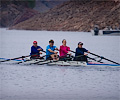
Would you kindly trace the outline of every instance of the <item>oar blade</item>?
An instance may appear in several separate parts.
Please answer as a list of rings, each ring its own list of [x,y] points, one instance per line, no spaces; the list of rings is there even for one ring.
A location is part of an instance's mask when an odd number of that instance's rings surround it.
[[[94,55],[95,56],[99,57],[103,59],[113,63],[116,64],[120,65],[120,64],[116,62],[106,58],[96,54],[90,52],[90,54]]]

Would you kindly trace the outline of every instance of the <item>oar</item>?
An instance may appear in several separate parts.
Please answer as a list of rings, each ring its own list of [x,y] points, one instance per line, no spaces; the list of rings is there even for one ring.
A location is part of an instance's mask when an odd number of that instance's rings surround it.
[[[90,52],[90,54],[94,55],[95,56],[99,57],[106,60],[119,65],[120,64],[116,62],[106,58],[98,55]]]
[[[22,58],[28,57],[32,55],[26,55],[28,56],[23,56],[10,59],[4,60],[5,61],[0,61],[0,62],[4,62],[17,59]]]
[[[22,58],[23,58],[36,55],[37,54],[32,54],[34,55],[30,55],[18,57],[9,59],[2,61],[0,61],[0,62],[4,62],[17,59]],[[41,51],[45,53],[47,52],[43,51]],[[44,56],[43,55],[43,57],[44,57]],[[29,60],[28,59],[28,61],[29,61]],[[19,63],[20,63],[20,62],[19,61]]]
[[[71,50],[69,51],[75,53],[77,53]]]
[[[29,59],[27,60],[23,61],[26,62],[33,60],[34,59]],[[48,55],[43,55],[45,56],[41,56],[42,59],[44,57]],[[17,64],[24,63],[22,61]],[[43,51],[43,52],[47,53],[44,51]],[[38,57],[38,59],[39,59],[39,58]]]
[[[98,61],[95,59],[88,56],[86,56],[86,57],[90,59],[98,62],[102,63],[104,62]],[[70,49],[71,52],[75,53],[77,52],[75,52],[71,50]],[[81,56],[76,56],[79,57],[83,56],[85,55],[79,55]]]
[[[13,58],[2,61],[0,61],[0,62],[4,62],[17,59],[22,58],[23,58],[36,55],[37,54],[34,54],[30,55],[24,56]]]
[[[42,52],[46,53],[47,52],[43,50]]]

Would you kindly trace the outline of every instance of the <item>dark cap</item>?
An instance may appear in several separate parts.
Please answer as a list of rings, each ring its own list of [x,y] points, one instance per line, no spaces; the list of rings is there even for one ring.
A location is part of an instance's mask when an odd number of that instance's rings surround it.
[[[54,43],[54,41],[52,40],[50,40],[49,43]]]
[[[78,45],[83,45],[83,43],[81,42],[79,42]]]

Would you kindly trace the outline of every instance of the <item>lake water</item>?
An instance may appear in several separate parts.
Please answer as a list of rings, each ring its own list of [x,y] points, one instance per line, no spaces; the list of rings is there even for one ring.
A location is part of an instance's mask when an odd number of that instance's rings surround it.
[[[100,67],[95,66],[93,67],[89,67],[59,66],[36,65],[8,64],[4,63],[0,63],[0,100],[120,100],[120,68]],[[59,47],[62,43],[60,42],[64,39],[68,40],[67,41],[67,45],[74,51],[77,46],[77,43],[81,41],[84,43],[84,47],[88,49],[90,51],[96,54],[100,55],[117,62],[120,62],[120,36],[92,36],[91,33],[83,32],[59,32],[53,31],[55,32],[49,31],[24,31],[0,29],[0,58],[12,58],[22,56],[29,55],[30,51],[30,49],[34,40],[38,41],[38,44],[45,50],[47,45],[48,45],[49,40],[52,39],[55,41],[55,45],[59,48]],[[94,56],[88,55],[92,58]],[[102,60],[106,63],[108,61]],[[45,55],[44,52],[43,55]]]

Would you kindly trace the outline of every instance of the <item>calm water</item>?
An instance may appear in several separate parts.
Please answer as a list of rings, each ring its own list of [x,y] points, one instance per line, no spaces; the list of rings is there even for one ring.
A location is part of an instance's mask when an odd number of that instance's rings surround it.
[[[62,66],[32,65],[12,64],[8,64],[2,63],[0,66],[0,100],[120,100],[120,68],[96,67],[76,67],[70,66],[66,67]],[[59,32],[37,31],[22,31],[12,30],[0,29],[0,59],[1,57],[8,58],[12,58],[21,56],[25,55],[29,55],[30,51],[30,48],[34,40],[38,41],[38,43],[45,51],[46,45],[47,47],[49,39],[54,39],[55,43],[55,44],[58,48],[61,44],[62,39],[66,39],[67,41],[67,45],[71,47],[71,50],[75,50],[76,47],[78,42],[81,41],[84,43],[84,47],[88,49],[90,51],[120,63],[120,36],[93,36],[89,33],[79,32]]]

